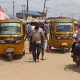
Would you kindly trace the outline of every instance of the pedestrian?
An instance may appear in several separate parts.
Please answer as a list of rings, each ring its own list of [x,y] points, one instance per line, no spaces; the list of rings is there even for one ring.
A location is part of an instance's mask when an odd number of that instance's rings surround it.
[[[47,40],[48,40],[50,28],[48,22],[45,21],[44,26],[45,36]]]
[[[44,60],[44,53],[45,43],[45,39],[43,38],[41,38],[41,60]]]
[[[45,48],[45,44],[46,42],[48,46],[48,38],[49,36],[48,35],[50,30],[49,29],[49,24],[45,21],[44,25],[42,22],[41,28],[42,28],[44,33],[45,39],[42,38],[41,47],[42,47],[41,54],[41,60],[44,60],[44,52]]]
[[[44,24],[42,23],[38,23],[40,24],[40,28],[42,28],[44,34],[44,38],[41,38],[41,60],[44,60],[44,54],[45,42],[46,37],[45,37]]]
[[[44,38],[44,34],[42,29],[39,27],[38,23],[35,23],[35,27],[32,31],[30,40],[31,42],[32,47],[32,51],[33,61],[37,61],[35,60],[39,61],[39,57],[41,50],[41,39]]]
[[[35,26],[35,23],[33,22],[30,23],[29,35],[29,40],[30,38],[31,33]],[[29,44],[29,51],[31,54],[32,50],[32,44],[31,46],[32,43],[30,39]]]
[[[28,23],[27,26],[26,30],[27,28],[27,37],[29,41],[30,38],[30,34],[32,30],[32,28],[31,23]]]

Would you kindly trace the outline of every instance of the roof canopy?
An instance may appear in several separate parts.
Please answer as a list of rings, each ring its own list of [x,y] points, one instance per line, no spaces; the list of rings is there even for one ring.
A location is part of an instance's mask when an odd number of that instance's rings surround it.
[[[16,12],[18,13],[27,14],[33,16],[41,16],[43,14],[41,14],[37,11],[33,11],[29,10],[27,13],[26,10],[22,10],[24,11]]]

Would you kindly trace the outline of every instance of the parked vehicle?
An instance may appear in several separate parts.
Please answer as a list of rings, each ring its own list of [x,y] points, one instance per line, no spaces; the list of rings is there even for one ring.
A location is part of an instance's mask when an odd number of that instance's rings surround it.
[[[50,26],[51,24],[50,31],[49,39],[49,43],[50,49],[51,47],[58,48],[62,48],[64,53],[65,53],[66,48],[70,49],[72,45],[73,41],[72,37],[74,32],[74,20],[66,18],[58,18],[54,19],[52,22],[51,20]]]
[[[0,22],[0,55],[6,55],[10,61],[11,60],[12,60],[14,55],[24,55],[25,53],[25,49],[24,45],[25,41],[25,27],[23,25],[22,21],[16,20],[3,20],[1,21]]]

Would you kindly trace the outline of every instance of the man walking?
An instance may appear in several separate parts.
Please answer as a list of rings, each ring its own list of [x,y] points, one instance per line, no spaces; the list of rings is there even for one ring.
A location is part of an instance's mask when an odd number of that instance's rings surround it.
[[[32,31],[31,34],[31,38],[30,39],[32,43],[32,49],[33,61],[37,61],[35,60],[39,61],[39,57],[41,50],[41,39],[44,38],[44,34],[42,29],[39,27],[38,22],[37,24],[36,22],[35,27]]]

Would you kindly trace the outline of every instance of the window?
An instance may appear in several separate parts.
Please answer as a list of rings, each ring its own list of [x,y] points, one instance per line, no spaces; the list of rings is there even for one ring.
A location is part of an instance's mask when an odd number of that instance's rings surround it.
[[[72,23],[66,23],[68,22],[64,23],[56,23],[56,32],[71,32],[72,30]]]
[[[12,35],[16,34],[20,34],[20,23],[0,23],[0,34],[14,34]]]

